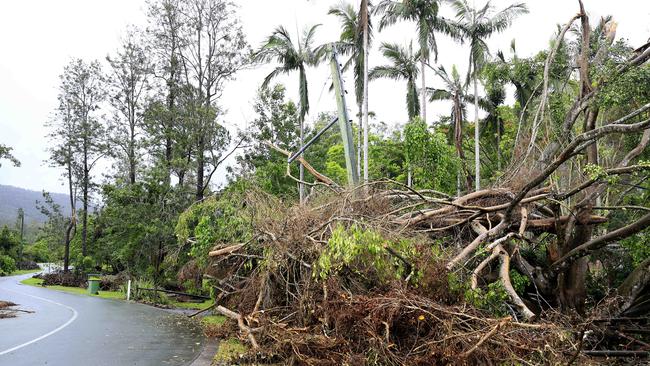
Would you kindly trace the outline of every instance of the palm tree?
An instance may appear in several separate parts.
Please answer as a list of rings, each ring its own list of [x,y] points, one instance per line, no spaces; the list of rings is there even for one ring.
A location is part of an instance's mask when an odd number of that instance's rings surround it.
[[[418,64],[420,57],[419,53],[414,53],[412,42],[406,47],[391,43],[382,43],[380,50],[384,57],[388,59],[392,64],[375,67],[369,72],[369,79],[386,78],[397,80],[407,80],[407,85],[406,102],[409,120],[411,120],[419,114],[420,110],[420,105],[418,99],[418,92],[416,82],[419,73]]]
[[[451,118],[454,132],[454,143],[461,165],[465,178],[468,191],[472,191],[472,177],[468,169],[462,145],[462,139],[463,135],[462,128],[467,103],[472,97],[466,94],[467,84],[461,82],[459,74],[454,64],[450,76],[442,65],[433,71],[442,79],[445,87],[441,89],[427,88],[430,95],[430,102],[443,100],[452,102]]]
[[[426,124],[426,90],[425,67],[430,58],[430,52],[433,51],[434,57],[437,61],[438,50],[435,35],[436,32],[447,34],[457,38],[459,34],[458,30],[454,23],[444,18],[438,17],[438,11],[442,0],[405,0],[401,1],[383,0],[376,6],[376,11],[384,14],[380,22],[380,30],[387,26],[392,25],[401,20],[412,21],[416,25],[420,50],[421,88],[421,105],[422,109],[421,114],[422,119]]]
[[[495,13],[489,0],[481,9],[472,7],[466,0],[454,0],[452,4],[457,13],[458,26],[464,38],[469,41],[470,51],[469,66],[467,78],[472,78],[474,89],[475,121],[475,189],[480,190],[480,129],[478,117],[478,107],[479,109],[477,77],[489,54],[489,50],[486,40],[492,35],[503,31],[511,25],[515,17],[528,12],[526,5],[521,3],[511,5],[500,11]]]
[[[364,178],[367,182],[368,176],[368,132],[367,105],[368,101],[367,94],[367,81],[368,76],[367,63],[367,52],[372,35],[371,25],[367,17],[368,1],[362,0],[361,8],[358,13],[352,4],[343,2],[336,6],[330,8],[329,13],[338,17],[341,24],[341,33],[339,43],[337,44],[338,50],[342,53],[350,56],[343,66],[344,71],[352,67],[355,79],[355,95],[358,108],[359,126],[357,166],[360,176],[362,171],[362,161],[361,157],[363,153]],[[366,39],[365,26],[368,27],[368,36]],[[364,14],[368,20],[364,21]]]
[[[266,76],[261,87],[267,87],[271,80],[282,74],[287,74],[298,71],[299,77],[299,102],[300,145],[302,149],[304,141],[304,125],[305,117],[309,111],[309,102],[308,85],[306,73],[306,67],[317,65],[321,59],[324,47],[313,47],[313,42],[316,30],[320,24],[307,28],[303,31],[302,40],[300,36],[295,44],[291,38],[288,31],[282,26],[277,27],[261,47],[254,55],[255,60],[261,62],[269,62],[274,61],[280,64],[273,71]],[[304,170],[302,165],[300,165],[300,174],[299,195],[301,204],[304,200]]]

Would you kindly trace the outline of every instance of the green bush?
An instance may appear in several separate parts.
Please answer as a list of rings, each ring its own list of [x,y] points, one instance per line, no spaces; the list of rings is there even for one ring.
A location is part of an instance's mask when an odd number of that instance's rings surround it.
[[[341,225],[336,226],[326,248],[317,260],[317,275],[322,279],[339,272],[346,266],[353,267],[357,270],[362,269],[373,269],[380,280],[385,281],[402,278],[411,274],[402,261],[388,253],[388,248],[406,259],[411,259],[417,256],[414,245],[408,240],[393,241],[384,239],[377,231],[363,229],[355,224],[347,229]]]
[[[15,261],[12,257],[5,255],[0,255],[0,275],[4,276],[7,275],[11,274],[13,272],[17,270]]]
[[[32,260],[32,261],[40,263],[44,263],[51,262],[51,253],[49,249],[45,240],[39,240],[33,244],[26,246],[23,253],[26,259]]]

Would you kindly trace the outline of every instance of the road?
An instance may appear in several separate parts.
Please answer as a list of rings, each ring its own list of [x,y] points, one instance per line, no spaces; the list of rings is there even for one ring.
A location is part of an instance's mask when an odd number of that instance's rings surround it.
[[[45,365],[54,366],[63,365],[67,366],[176,365],[188,365],[197,357],[203,347],[204,339],[200,330],[184,317],[145,305],[72,294],[20,284],[18,282],[32,275],[0,277],[0,299],[17,303],[21,309],[34,311],[34,313],[19,313],[16,318],[0,319],[0,366]]]

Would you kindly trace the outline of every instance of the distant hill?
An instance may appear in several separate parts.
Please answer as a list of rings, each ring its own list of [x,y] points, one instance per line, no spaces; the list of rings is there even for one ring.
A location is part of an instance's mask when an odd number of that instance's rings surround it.
[[[48,218],[41,214],[36,205],[37,200],[43,202],[42,192],[29,190],[7,185],[0,185],[0,224],[14,224],[16,221],[18,208],[22,208],[25,213],[25,223],[44,223]],[[53,200],[62,207],[62,213],[67,214],[70,210],[69,198],[67,195],[58,193],[51,193]]]

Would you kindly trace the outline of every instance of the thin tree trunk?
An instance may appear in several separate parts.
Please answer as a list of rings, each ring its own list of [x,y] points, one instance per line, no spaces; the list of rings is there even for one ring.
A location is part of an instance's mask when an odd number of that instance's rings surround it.
[[[501,171],[502,161],[502,153],[500,145],[501,141],[501,121],[499,117],[497,115],[497,134],[496,138],[497,148],[497,167],[498,171]]]
[[[301,182],[304,182],[304,169],[302,163],[299,168],[299,176],[300,182],[298,183],[299,185],[299,198],[300,204],[304,204],[304,184]],[[304,141],[304,122],[302,117],[300,120],[300,149],[304,148],[303,147]],[[301,153],[301,158],[305,155]]]
[[[363,151],[364,159],[364,167],[363,172],[364,182],[368,182],[369,178],[369,135],[368,112],[368,96],[369,92],[368,88],[369,74],[368,58],[369,54],[369,50],[368,21],[367,6],[365,10],[366,14],[366,18],[363,35],[364,62],[363,69],[363,136],[364,140],[363,144],[364,153]]]
[[[69,195],[71,211],[70,222],[66,230],[66,233],[64,246],[64,272],[68,272],[69,267],[70,243],[73,235],[72,231],[76,224],[76,214],[75,209],[76,201],[73,189],[72,180],[72,173],[71,162],[68,162],[67,168],[68,172],[68,177]],[[69,155],[70,153],[70,147],[68,147]]]
[[[136,166],[135,149],[134,144],[135,146],[135,133],[134,128],[135,130],[134,122],[132,122],[130,131],[129,154],[129,181],[131,185],[135,184],[136,178]]]
[[[88,163],[87,142],[84,142],[84,150],[83,173],[83,196],[82,229],[82,255],[84,258],[87,254],[87,226],[88,208],[89,172]]]
[[[204,195],[204,177],[205,159],[204,152],[205,148],[204,147],[205,143],[203,135],[199,138],[199,142],[197,152],[197,167],[196,190],[196,200],[199,201],[203,199]]]
[[[364,132],[363,123],[363,100],[358,105],[358,120],[359,118],[358,124],[357,159],[357,171],[359,179],[363,178],[362,177],[363,156],[362,152],[363,146],[363,130]]]
[[[421,96],[421,118],[426,125],[426,87],[425,68],[426,64],[424,56],[421,56],[421,92],[420,90]]]
[[[478,90],[476,71],[474,66],[474,74],[473,78],[474,90],[475,121],[475,190],[478,191],[481,189],[480,176],[480,130],[479,121]]]

